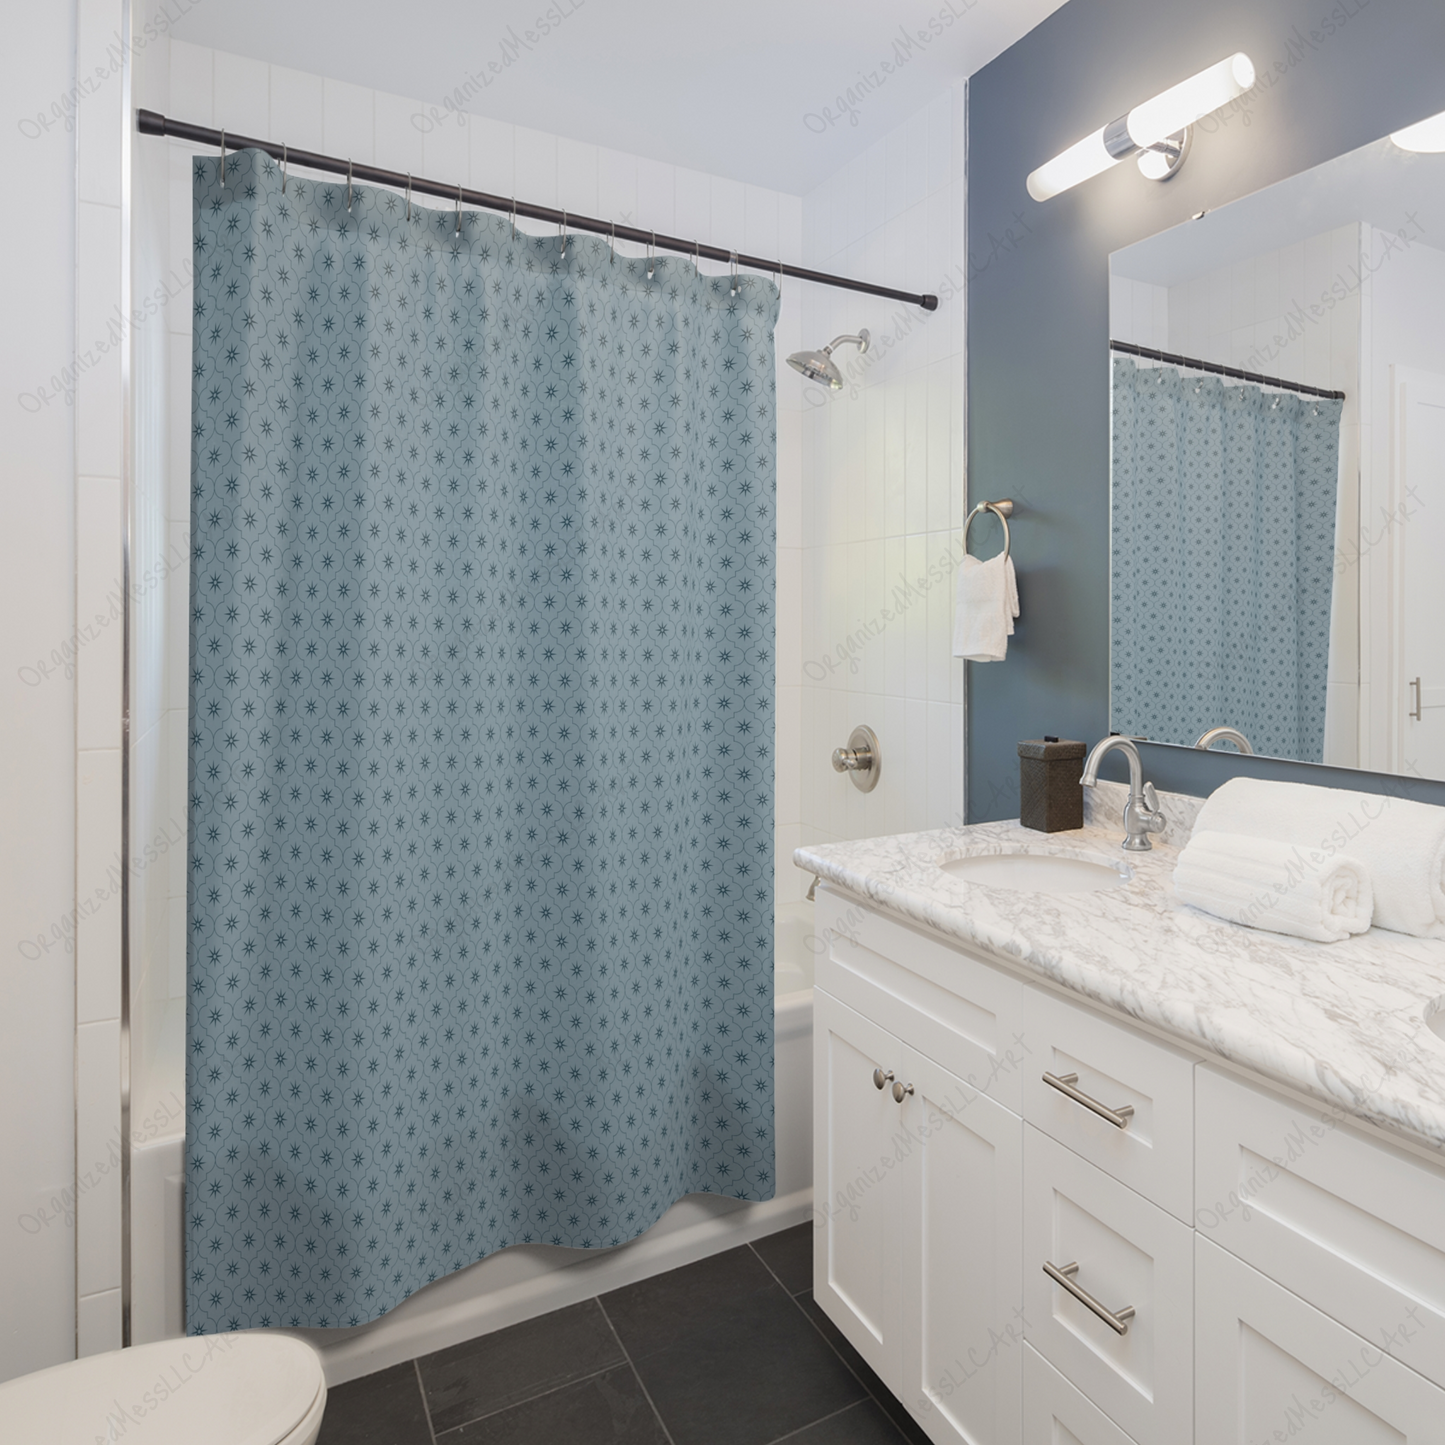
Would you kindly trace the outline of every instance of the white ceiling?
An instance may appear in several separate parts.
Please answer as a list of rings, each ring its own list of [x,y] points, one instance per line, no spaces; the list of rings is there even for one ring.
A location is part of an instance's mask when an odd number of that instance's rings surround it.
[[[464,110],[795,194],[805,193],[952,83],[985,65],[1060,6],[1063,0],[735,0],[723,6],[684,0],[323,0],[206,0],[193,6],[173,28],[180,39],[434,103],[480,74]],[[862,83],[853,119],[839,111],[838,97]],[[879,63],[902,56],[900,68],[885,77]],[[511,54],[511,63],[493,76],[487,67]],[[904,30],[916,38],[911,51],[903,42]]]

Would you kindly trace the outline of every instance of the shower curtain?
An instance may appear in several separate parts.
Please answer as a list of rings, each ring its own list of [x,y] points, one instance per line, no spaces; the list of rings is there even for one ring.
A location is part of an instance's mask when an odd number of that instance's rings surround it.
[[[1191,745],[1209,726],[1230,725],[1242,731],[1258,753],[1315,762],[1322,761],[1334,554],[1340,401],[1269,392],[1252,383],[1232,384],[1169,367],[1143,368],[1120,355],[1113,362],[1111,653],[1111,728],[1161,741]]]
[[[255,151],[195,160],[188,991],[187,1330],[196,1333],[260,1326],[348,1327],[373,1319],[428,1282],[519,1241],[599,1248],[635,1238],[686,1192],[765,1200],[773,1194],[774,285],[697,276],[693,263],[614,260],[605,240],[516,236],[506,218],[426,210],[391,192],[298,180]]]

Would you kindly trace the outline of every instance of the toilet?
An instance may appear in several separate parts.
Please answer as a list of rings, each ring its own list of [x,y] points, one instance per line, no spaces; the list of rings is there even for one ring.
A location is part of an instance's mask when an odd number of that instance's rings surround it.
[[[327,1399],[323,1372],[317,1353],[300,1338],[261,1332],[246,1332],[160,1341],[69,1362],[0,1384],[0,1438],[12,1445],[227,1445],[315,1445]]]

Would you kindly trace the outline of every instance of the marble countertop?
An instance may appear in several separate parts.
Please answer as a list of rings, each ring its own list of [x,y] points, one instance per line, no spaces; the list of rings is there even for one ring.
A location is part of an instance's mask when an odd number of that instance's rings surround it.
[[[1445,1154],[1445,1044],[1423,1022],[1428,1005],[1445,998],[1445,943],[1375,929],[1341,943],[1321,944],[1232,925],[1175,902],[1171,885],[1173,866],[1201,800],[1161,794],[1172,827],[1149,853],[1127,854],[1120,850],[1119,785],[1100,784],[1084,829],[1051,835],[1033,832],[1013,821],[801,848],[793,853],[796,865],[904,920],[922,925],[1210,1053],[1303,1092],[1349,1116],[1360,1118]],[[1021,851],[1089,857],[1113,865],[1126,860],[1134,875],[1121,887],[1057,896],[983,886],[942,872],[937,865],[959,855]]]

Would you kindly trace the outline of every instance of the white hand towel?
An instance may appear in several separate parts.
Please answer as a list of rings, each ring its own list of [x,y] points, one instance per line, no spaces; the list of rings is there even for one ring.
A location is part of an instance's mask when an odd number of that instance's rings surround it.
[[[1201,808],[1192,831],[1196,837],[1205,832],[1238,833],[1296,844],[1307,854],[1329,859],[1348,854],[1367,868],[1374,896],[1374,925],[1420,937],[1445,938],[1445,808],[1381,795],[1248,778],[1233,778],[1216,790]]]
[[[966,554],[959,565],[952,655],[974,661],[998,661],[1006,658],[1008,637],[1012,635],[1019,608],[1016,576],[1011,557],[1000,554],[983,562]]]
[[[1374,904],[1368,870],[1356,859],[1343,855],[1320,857],[1297,845],[1253,836],[1210,831],[1195,833],[1178,858],[1173,877],[1175,895],[1180,901],[1236,924],[1328,943],[1368,930]]]

